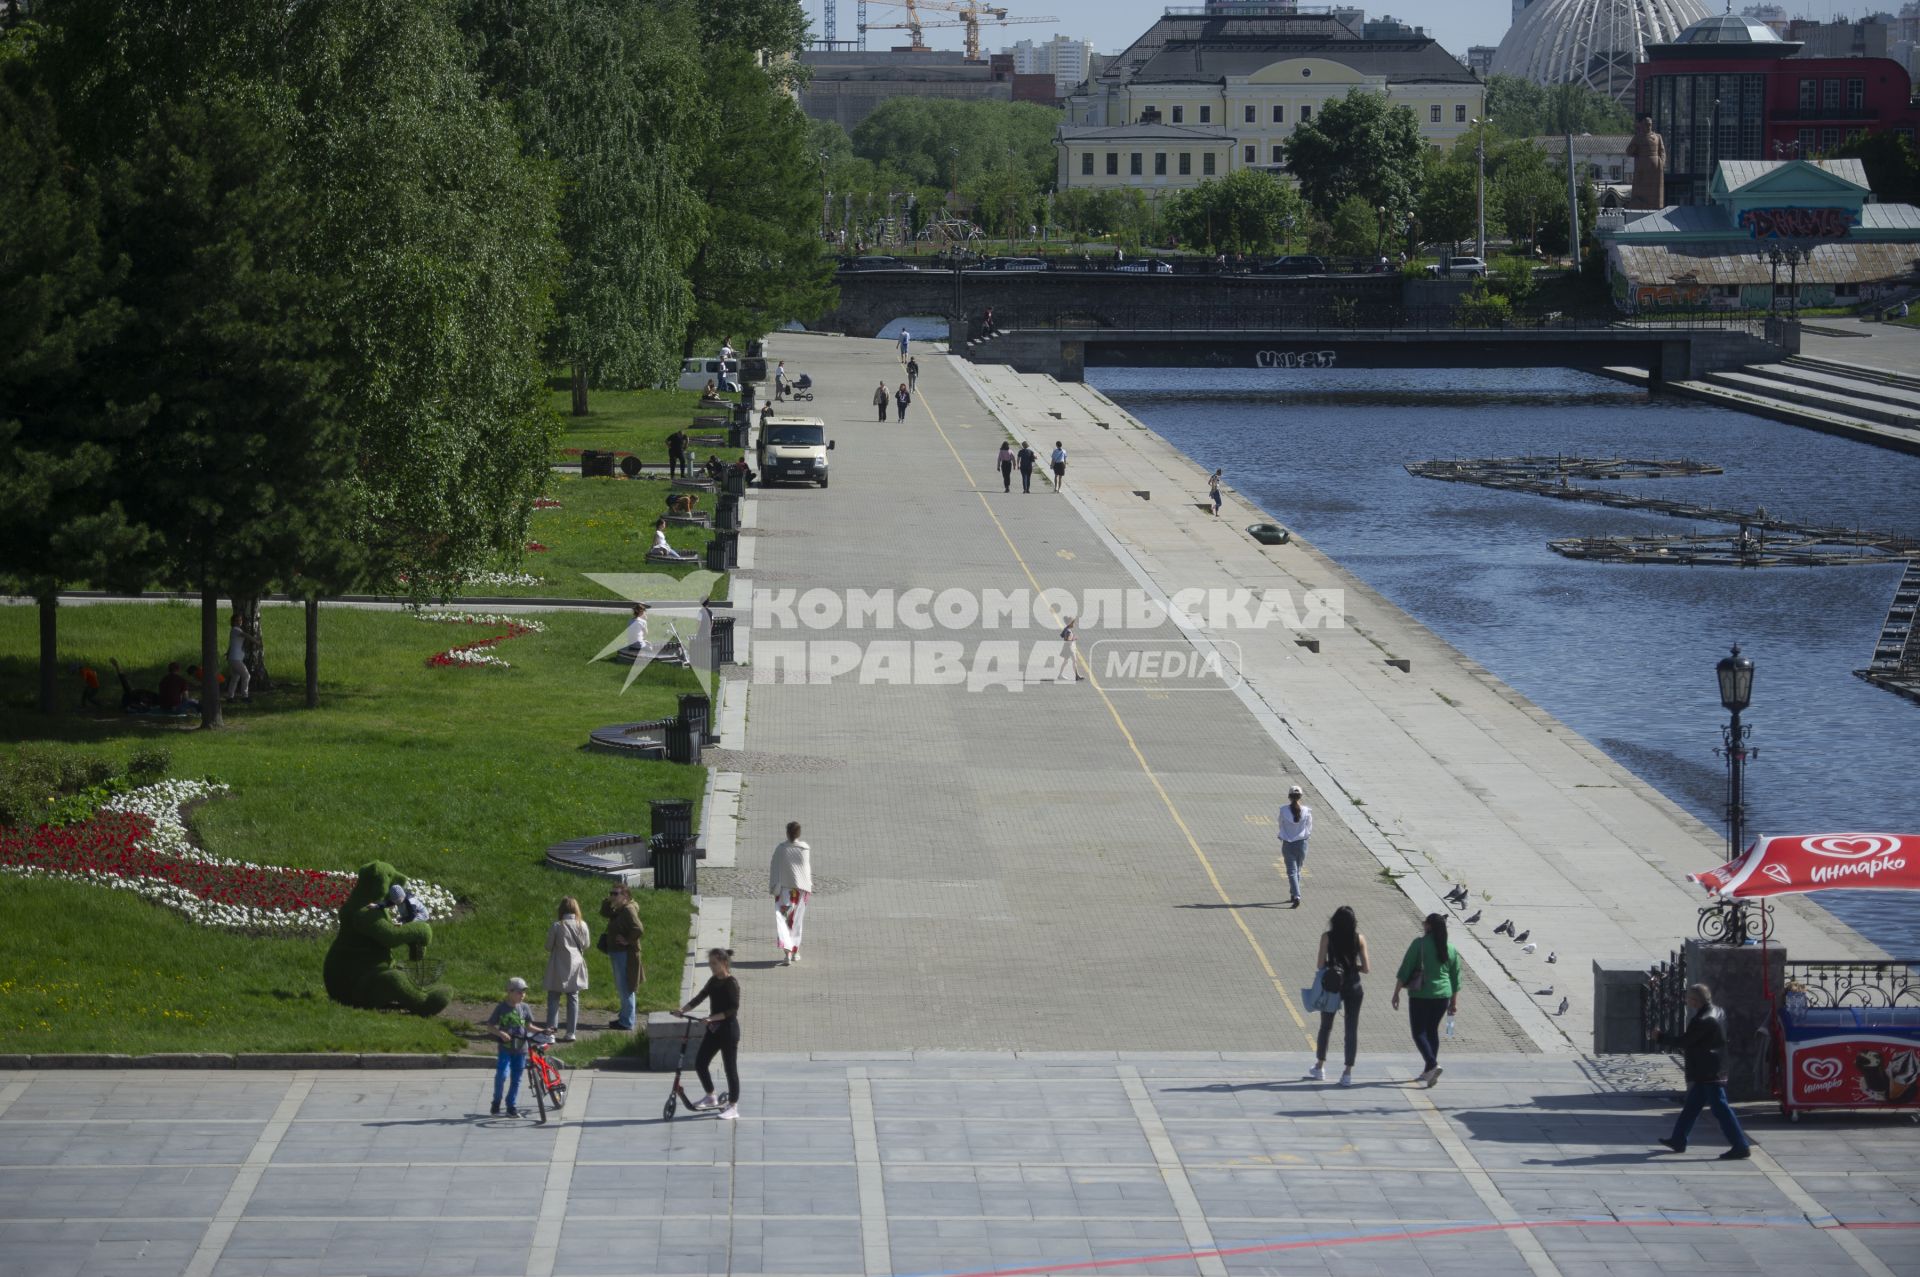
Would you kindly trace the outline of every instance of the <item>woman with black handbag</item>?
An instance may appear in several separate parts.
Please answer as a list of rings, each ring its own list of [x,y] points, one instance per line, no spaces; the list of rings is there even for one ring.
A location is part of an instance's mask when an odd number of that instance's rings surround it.
[[[1416,1080],[1433,1087],[1443,1072],[1437,1060],[1442,1020],[1455,1014],[1462,973],[1459,954],[1448,941],[1448,917],[1435,913],[1426,916],[1423,934],[1408,947],[1399,968],[1391,1005],[1398,1010],[1403,988],[1409,995],[1409,1018],[1413,1042],[1422,1057],[1424,1070]]]
[[[1319,986],[1323,992],[1337,995],[1338,1010],[1321,1010],[1316,1062],[1306,1076],[1309,1080],[1324,1081],[1326,1058],[1336,1015],[1344,1012],[1344,1069],[1337,1084],[1350,1087],[1357,1053],[1358,1019],[1364,995],[1361,977],[1370,970],[1366,938],[1357,929],[1356,915],[1351,907],[1343,905],[1334,912],[1320,941],[1317,965],[1321,973]]]

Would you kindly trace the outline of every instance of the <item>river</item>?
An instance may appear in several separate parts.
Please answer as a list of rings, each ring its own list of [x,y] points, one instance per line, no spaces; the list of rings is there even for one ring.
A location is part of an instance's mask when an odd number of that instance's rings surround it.
[[[1716,531],[1719,526],[1414,478],[1402,466],[1418,459],[1546,453],[1693,458],[1724,465],[1724,476],[1623,482],[1621,488],[1726,508],[1753,508],[1810,522],[1920,532],[1920,460],[1729,410],[1649,396],[1624,384],[1569,370],[1261,370],[1089,369],[1087,380],[1207,468],[1224,467],[1227,482],[1464,652],[1715,828],[1723,828],[1724,766],[1715,753],[1724,720],[1713,667],[1734,640],[1756,661],[1747,803],[1749,832],[1920,831],[1920,707],[1853,677],[1868,661],[1901,570],[1899,565],[1757,570],[1592,564],[1567,560],[1547,549],[1548,539],[1584,534]],[[1826,892],[1813,897],[1894,954],[1920,957],[1920,900],[1899,893]]]

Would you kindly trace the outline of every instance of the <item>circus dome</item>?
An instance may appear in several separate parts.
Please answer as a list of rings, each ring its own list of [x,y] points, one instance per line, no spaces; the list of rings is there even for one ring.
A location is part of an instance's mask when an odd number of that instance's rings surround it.
[[[1492,60],[1491,73],[1517,76],[1543,84],[1580,83],[1623,102],[1634,94],[1634,65],[1645,58],[1646,45],[1673,42],[1684,29],[1710,16],[1699,0],[1533,0],[1503,38]]]

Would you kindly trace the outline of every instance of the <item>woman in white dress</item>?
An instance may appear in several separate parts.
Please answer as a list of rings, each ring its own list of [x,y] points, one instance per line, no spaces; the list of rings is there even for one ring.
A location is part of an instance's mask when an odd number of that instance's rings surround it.
[[[787,824],[787,839],[774,849],[770,869],[770,892],[774,898],[776,939],[787,965],[799,960],[805,910],[813,887],[810,868],[810,845],[800,840],[801,828],[799,821]]]

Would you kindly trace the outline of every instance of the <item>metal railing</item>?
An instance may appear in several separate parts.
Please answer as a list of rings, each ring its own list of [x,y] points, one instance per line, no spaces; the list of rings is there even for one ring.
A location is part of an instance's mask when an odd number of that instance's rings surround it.
[[[1786,998],[1790,1005],[1815,1008],[1830,1007],[1885,1008],[1899,1006],[1920,1006],[1920,958],[1877,961],[1790,961],[1785,964]]]
[[[1649,968],[1647,984],[1643,987],[1642,1016],[1645,1051],[1662,1050],[1663,1039],[1670,1043],[1684,1032],[1687,1010],[1685,995],[1688,986],[1684,951],[1670,951],[1669,958]]]
[[[1005,253],[993,255],[970,253],[959,255],[960,269],[968,274],[1106,274],[1296,280],[1361,275],[1397,278],[1402,274],[1398,263],[1390,260],[1383,270],[1378,256],[1338,257],[1319,255],[1326,269],[1308,274],[1274,269],[1278,254],[1220,261],[1213,257],[1134,255],[1119,260],[1107,249],[1098,253],[1077,249],[1060,252]],[[839,258],[837,269],[844,274],[891,273],[912,270],[922,273],[952,273],[956,258],[952,255],[919,256],[881,252],[873,255],[897,256],[899,265],[882,268],[855,267],[855,256]],[[1045,270],[1003,271],[992,263],[1003,257],[1036,258],[1046,263]],[[1398,253],[1398,246],[1390,240],[1386,247],[1390,253]],[[1158,270],[1159,263],[1172,269]]]
[[[1295,331],[1310,334],[1465,330],[1561,332],[1642,331],[1741,331],[1764,337],[1766,315],[1737,312],[1678,312],[1628,316],[1611,313],[1583,314],[1564,312],[1494,316],[1461,307],[1416,308],[1356,301],[1351,305],[1225,305],[1203,304],[1158,307],[994,308],[994,331],[1277,332]]]

